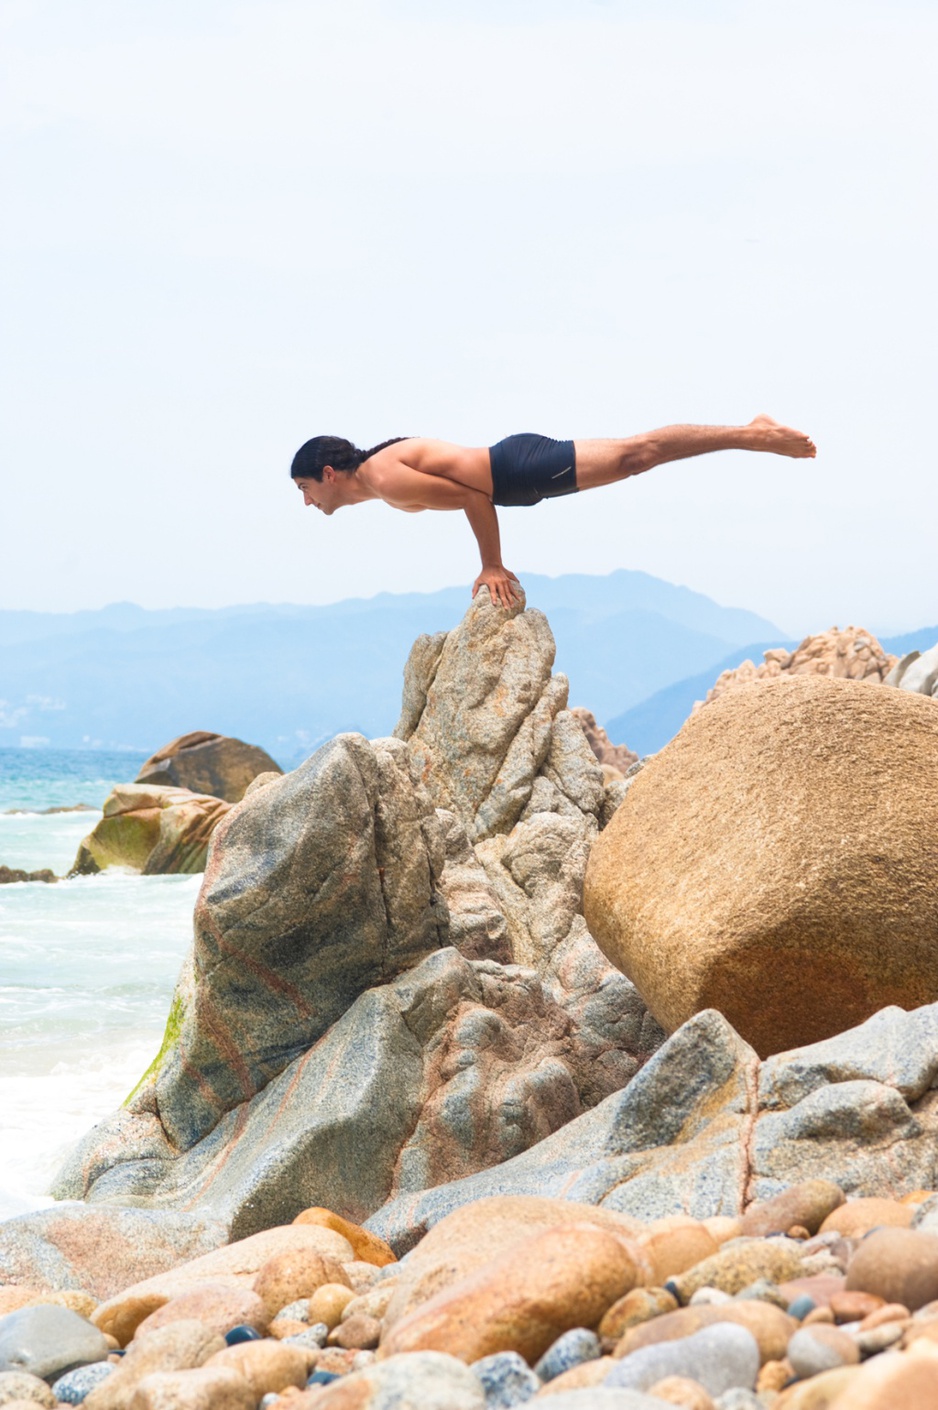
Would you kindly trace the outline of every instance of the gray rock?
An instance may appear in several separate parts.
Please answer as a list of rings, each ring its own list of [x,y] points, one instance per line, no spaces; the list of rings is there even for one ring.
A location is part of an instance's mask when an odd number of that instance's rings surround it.
[[[549,1381],[578,1365],[598,1358],[601,1354],[600,1344],[596,1333],[586,1328],[574,1328],[561,1335],[548,1349],[534,1367],[535,1374],[543,1381]]]
[[[77,1405],[83,1403],[88,1393],[115,1371],[114,1363],[104,1361],[76,1369],[67,1373],[54,1382],[52,1389],[58,1401],[70,1405]]]
[[[57,1403],[56,1397],[45,1381],[27,1372],[0,1372],[0,1407],[15,1401],[26,1401],[49,1410],[54,1410]]]
[[[716,1399],[717,1410],[766,1410],[766,1403],[753,1391],[741,1387],[737,1387],[727,1391]]]
[[[283,1339],[285,1342],[312,1349],[321,1348],[326,1345],[329,1329],[326,1323],[317,1323],[300,1333],[296,1333]]]
[[[82,1289],[103,1301],[123,1288],[213,1250],[228,1242],[228,1226],[220,1220],[179,1211],[105,1207],[69,1204],[21,1215],[0,1224],[0,1281],[55,1290]]]
[[[822,1336],[815,1336],[812,1326],[801,1328],[793,1334],[789,1341],[787,1349],[787,1357],[798,1379],[806,1379],[846,1364],[852,1364],[858,1359],[856,1350],[851,1356],[843,1354],[841,1349]]]
[[[26,1371],[42,1379],[51,1380],[76,1367],[105,1360],[109,1349],[104,1337],[92,1324],[69,1309],[62,1306],[47,1304],[19,1309],[0,1318],[0,1371]]]
[[[938,644],[924,653],[913,652],[900,661],[887,678],[886,683],[896,685],[901,689],[933,697],[938,689]]]
[[[592,1047],[581,1048],[567,1017],[532,970],[485,961],[470,962],[452,949],[438,951],[399,979],[361,995],[321,1041],[274,1080],[242,1111],[230,1112],[207,1137],[182,1155],[173,1150],[156,1116],[135,1118],[138,1135],[132,1158],[106,1163],[115,1144],[126,1141],[127,1114],[96,1128],[77,1149],[57,1184],[58,1191],[95,1202],[115,1199],[164,1205],[203,1203],[229,1224],[234,1239],[292,1219],[305,1206],[327,1206],[361,1219],[400,1191],[420,1190],[514,1156],[579,1116],[596,1081]]]
[[[415,1352],[398,1355],[345,1376],[342,1383],[350,1399],[358,1392],[369,1410],[485,1410],[485,1398],[481,1383],[472,1370],[454,1357],[439,1352]]]
[[[506,1410],[529,1400],[541,1389],[541,1380],[517,1352],[507,1351],[493,1354],[474,1362],[470,1368],[482,1383],[487,1410]]]
[[[309,1298],[304,1298],[284,1306],[277,1313],[277,1319],[285,1321],[291,1320],[308,1323],[309,1319],[308,1311],[309,1305]]]
[[[699,1382],[714,1397],[735,1387],[754,1388],[760,1365],[759,1346],[750,1332],[741,1326],[725,1323],[708,1327],[690,1336],[641,1348],[625,1356],[607,1375],[604,1385],[645,1390],[667,1376],[686,1376]]]

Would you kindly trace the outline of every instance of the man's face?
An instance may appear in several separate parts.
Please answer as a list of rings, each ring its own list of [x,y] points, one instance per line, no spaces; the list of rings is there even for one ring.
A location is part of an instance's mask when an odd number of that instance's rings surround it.
[[[332,467],[326,466],[323,470],[323,477],[321,481],[311,478],[297,478],[295,482],[302,495],[305,506],[314,506],[326,515],[330,515],[344,503],[342,479]]]

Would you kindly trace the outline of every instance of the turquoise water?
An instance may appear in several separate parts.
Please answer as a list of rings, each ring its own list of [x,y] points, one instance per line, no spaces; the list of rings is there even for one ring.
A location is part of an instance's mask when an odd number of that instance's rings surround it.
[[[22,883],[0,886],[0,1161],[0,1219],[44,1204],[47,1185],[73,1142],[121,1103],[158,1050],[175,980],[191,939],[192,913],[201,877],[148,877],[111,872],[52,884]],[[0,863],[30,870],[49,867],[60,875],[69,868],[81,839],[101,815],[97,812],[45,814],[38,810],[84,802],[99,806],[114,783],[134,778],[144,756],[32,750],[0,750],[0,809],[19,808],[27,811],[0,814]]]

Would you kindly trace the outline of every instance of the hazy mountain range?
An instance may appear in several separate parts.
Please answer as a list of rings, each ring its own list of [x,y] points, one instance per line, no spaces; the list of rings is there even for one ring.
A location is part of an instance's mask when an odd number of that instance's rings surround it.
[[[469,603],[466,587],[425,594],[383,595],[317,607],[261,604],[229,608],[148,611],[128,603],[68,614],[0,611],[0,747],[32,744],[66,748],[119,747],[152,750],[174,736],[195,729],[217,730],[263,745],[282,762],[289,764],[335,733],[353,728],[373,737],[390,732],[398,716],[403,664],[416,635],[454,627]],[[776,625],[746,610],[722,607],[703,595],[638,572],[622,570],[607,576],[523,577],[529,605],[546,611],[557,641],[557,668],[569,674],[571,703],[589,706],[615,739],[646,753],[666,742],[722,669],[789,639]],[[938,627],[889,642],[892,649],[929,645],[938,640]]]

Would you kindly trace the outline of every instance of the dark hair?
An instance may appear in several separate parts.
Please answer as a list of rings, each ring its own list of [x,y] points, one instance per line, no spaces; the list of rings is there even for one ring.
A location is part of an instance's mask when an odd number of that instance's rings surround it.
[[[366,450],[362,450],[346,439],[333,436],[317,436],[304,443],[293,458],[290,472],[292,479],[311,478],[321,482],[324,467],[328,465],[336,470],[351,473],[357,470],[361,463],[386,447],[411,437],[396,437],[382,442]]]

